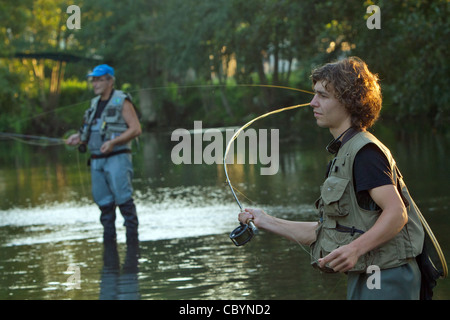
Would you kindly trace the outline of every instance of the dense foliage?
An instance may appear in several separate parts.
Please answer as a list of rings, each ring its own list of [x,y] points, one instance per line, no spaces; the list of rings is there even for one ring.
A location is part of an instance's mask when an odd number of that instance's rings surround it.
[[[381,77],[384,96],[383,117],[398,119],[419,118],[437,128],[448,127],[449,107],[448,74],[449,4],[447,0],[312,1],[282,0],[131,0],[126,1],[48,0],[0,0],[2,9],[0,15],[0,130],[52,134],[60,134],[80,124],[82,113],[92,95],[85,74],[97,64],[107,62],[116,68],[117,87],[130,91],[141,109],[145,126],[189,126],[193,120],[202,120],[211,125],[235,125],[250,117],[281,106],[307,102],[312,97],[293,91],[243,85],[258,84],[295,87],[307,90],[311,88],[309,76],[312,67],[346,56],[358,55]],[[380,7],[381,29],[370,29],[365,25],[368,18],[367,7],[374,4]],[[77,5],[81,11],[81,29],[68,29],[66,23],[70,15],[66,10],[69,5]],[[281,117],[282,121],[301,121],[300,114]]]

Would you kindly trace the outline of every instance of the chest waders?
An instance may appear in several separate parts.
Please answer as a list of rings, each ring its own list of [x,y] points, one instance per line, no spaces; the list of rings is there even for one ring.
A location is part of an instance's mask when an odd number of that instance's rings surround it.
[[[115,211],[118,206],[124,219],[124,224],[126,228],[127,242],[136,242],[138,237],[138,221],[136,209],[132,196],[133,189],[132,185],[133,169],[131,159],[131,142],[119,146],[115,146],[112,152],[104,154],[99,151],[105,141],[111,140],[123,133],[128,127],[122,113],[124,103],[128,96],[121,91],[115,90],[98,119],[94,119],[100,97],[92,99],[90,108],[85,112],[84,125],[81,131],[81,141],[88,146],[91,156],[90,161],[92,185],[92,193],[94,200],[101,210],[100,220],[104,228],[104,241],[115,241],[116,237],[115,221],[116,217]]]

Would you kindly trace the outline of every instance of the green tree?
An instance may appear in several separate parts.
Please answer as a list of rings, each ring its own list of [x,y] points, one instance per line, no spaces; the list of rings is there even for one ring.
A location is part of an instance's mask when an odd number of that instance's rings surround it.
[[[296,98],[279,90],[247,88],[240,90],[239,95],[227,88],[229,83],[295,86],[302,88],[309,85],[309,74],[312,67],[350,55],[361,56],[380,77],[385,99],[383,114],[400,119],[407,117],[425,117],[437,127],[446,125],[450,113],[446,85],[448,74],[447,48],[449,3],[445,0],[380,0],[376,3],[381,9],[381,29],[369,30],[366,26],[366,8],[375,1],[350,0],[345,2],[304,0],[160,0],[94,1],[80,0],[76,3],[81,9],[81,30],[70,30],[66,28],[68,0],[19,0],[13,3],[2,0],[0,32],[0,101],[2,108],[9,115],[23,118],[42,113],[49,115],[45,122],[40,118],[33,123],[33,132],[46,132],[60,123],[60,115],[54,112],[58,105],[62,88],[71,92],[69,97],[76,97],[85,87],[85,75],[95,64],[108,63],[116,69],[118,87],[126,87],[137,93],[135,97],[141,108],[144,122],[157,122],[162,125],[177,125],[200,117],[214,124],[234,123],[244,117],[292,102]],[[57,56],[72,55],[92,59],[81,63],[65,62]],[[182,88],[188,85],[206,85],[218,85],[214,88]],[[64,77],[70,77],[71,89],[63,84]],[[14,127],[20,131],[26,128],[25,121]]]
[[[97,1],[84,1],[81,5],[83,12],[83,26],[77,36],[80,43],[80,49],[89,54],[90,57],[96,57],[103,63],[108,63],[116,69],[118,85],[126,83],[133,84],[136,88],[145,89],[161,85],[162,75],[166,66],[160,36],[161,27],[158,19],[163,2],[139,0],[133,1],[118,1],[101,0]],[[154,115],[155,102],[151,90],[140,90],[139,95],[144,122],[151,122]]]
[[[69,2],[62,0],[55,1],[43,0],[34,1],[22,1],[2,7],[2,31],[3,29],[0,48],[3,58],[1,63],[7,65],[10,73],[19,75],[22,83],[17,87],[19,77],[2,78],[8,83],[15,86],[16,94],[21,104],[24,103],[25,98],[28,102],[28,112],[20,112],[21,117],[45,112],[49,117],[47,122],[37,121],[32,122],[33,128],[36,132],[53,133],[53,127],[46,124],[55,122],[54,111],[59,105],[59,100],[61,92],[61,86],[64,76],[66,61],[57,56],[62,53],[67,53],[74,48],[73,37],[66,27],[67,16],[66,11]],[[15,106],[24,111],[22,104]]]
[[[450,95],[446,89],[449,75],[448,58],[447,59],[448,43],[444,40],[449,38],[450,27],[447,22],[447,18],[450,13],[449,2],[445,0],[425,1],[402,1],[378,1],[381,11],[382,25],[380,30],[372,30],[362,29],[358,36],[356,53],[367,58],[380,75],[385,97],[385,106],[389,114],[398,119],[418,117],[427,119],[434,127],[442,127],[449,118],[449,101]]]

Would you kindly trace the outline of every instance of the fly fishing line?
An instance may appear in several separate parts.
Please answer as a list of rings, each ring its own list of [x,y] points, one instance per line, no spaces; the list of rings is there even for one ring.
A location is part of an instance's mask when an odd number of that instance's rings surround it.
[[[9,139],[15,140],[22,143],[32,145],[41,146],[45,147],[46,146],[56,146],[65,144],[65,140],[62,138],[52,138],[43,136],[39,136],[13,133],[1,132],[0,133],[0,138]]]

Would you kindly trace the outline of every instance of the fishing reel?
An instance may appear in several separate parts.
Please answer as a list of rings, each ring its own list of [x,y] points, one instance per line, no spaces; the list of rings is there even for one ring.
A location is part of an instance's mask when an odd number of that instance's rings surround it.
[[[247,224],[240,223],[240,226],[235,229],[231,232],[229,237],[236,246],[241,246],[245,244],[251,240],[255,234],[257,234],[258,230],[254,224],[252,220],[249,220]]]
[[[81,153],[86,153],[87,149],[87,147],[85,143],[83,143],[78,146],[78,151]]]

